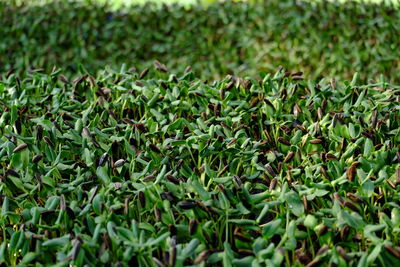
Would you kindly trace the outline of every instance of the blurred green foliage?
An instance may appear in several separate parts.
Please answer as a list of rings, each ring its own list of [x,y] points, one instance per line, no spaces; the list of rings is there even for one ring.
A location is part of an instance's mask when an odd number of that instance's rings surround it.
[[[85,2],[54,1],[39,5],[0,3],[0,34],[2,38],[0,45],[0,73],[11,69],[44,68],[49,71],[56,65],[63,68],[68,73],[73,73],[80,62],[93,74],[106,65],[118,68],[124,63],[143,69],[149,66],[154,59],[158,59],[174,71],[181,72],[189,64],[201,78],[208,79],[219,78],[229,74],[256,76],[260,72],[274,71],[279,65],[293,71],[304,71],[309,78],[332,77],[350,79],[356,70],[360,72],[362,80],[377,79],[381,73],[392,81],[399,81],[399,20],[400,14],[394,5],[350,2],[308,2],[273,0],[254,3],[238,2],[215,3],[207,6],[195,5],[189,8],[177,5],[163,6],[149,4],[133,6],[115,10],[110,6]]]

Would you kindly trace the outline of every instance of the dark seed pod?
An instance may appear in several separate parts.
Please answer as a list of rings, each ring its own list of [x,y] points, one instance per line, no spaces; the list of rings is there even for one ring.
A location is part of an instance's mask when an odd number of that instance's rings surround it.
[[[176,226],[172,224],[171,224],[169,225],[168,226],[168,230],[170,233],[172,237],[176,236],[177,232]]]
[[[341,246],[337,246],[336,249],[336,250],[343,259],[348,262],[352,260],[353,259],[349,256],[348,255],[345,251]]]
[[[234,238],[243,242],[250,243],[253,241],[252,239],[244,235],[240,232],[239,231],[235,231],[234,234]]]
[[[129,198],[125,198],[124,203],[124,214],[127,215],[129,214],[129,204],[130,200]]]
[[[169,265],[171,266],[175,266],[176,261],[176,257],[177,251],[176,246],[172,246],[171,249],[169,259]]]
[[[164,200],[173,201],[174,201],[174,197],[175,198],[173,194],[170,192],[164,192],[160,194],[162,199]]]
[[[108,155],[109,154],[105,153],[100,157],[99,162],[99,166],[104,166],[108,159]]]
[[[156,60],[153,63],[153,64],[157,71],[164,72],[164,73],[168,72],[168,71],[167,67],[163,64]]]
[[[277,175],[274,170],[270,165],[269,163],[265,165],[265,167],[267,171],[269,174],[270,175],[273,177],[277,177],[275,176]]]
[[[325,178],[325,179],[330,180],[331,180],[331,179],[328,174],[326,169],[322,166],[321,165],[320,170],[322,174]]]
[[[306,196],[304,195],[302,198],[305,211],[309,210],[308,209],[308,201]]]
[[[47,145],[48,145],[53,148],[54,146],[53,142],[51,141],[49,137],[45,136],[43,137],[45,138],[43,138]]]
[[[352,239],[354,242],[361,242],[363,238],[361,234],[355,234]]]
[[[84,127],[82,131],[86,136],[91,138],[92,136],[88,128],[85,127],[85,129]]]
[[[43,158],[43,154],[37,154],[39,155],[35,155],[32,159],[32,161],[33,163],[37,163]]]
[[[299,105],[296,103],[294,106],[293,110],[293,114],[297,117],[298,116],[303,112]]]
[[[286,156],[283,162],[286,163],[292,161],[293,157],[294,159],[295,153],[296,152],[290,151],[289,151]]]
[[[355,203],[363,203],[363,200],[360,198],[355,194],[349,192],[346,194],[349,199]]]
[[[277,183],[277,179],[275,178],[273,179],[272,179],[269,186],[269,190],[271,191],[275,189]]]
[[[145,124],[143,123],[136,123],[135,122],[134,127],[140,131],[141,132],[145,132],[146,130]]]
[[[321,265],[322,258],[321,260],[321,258],[317,258],[315,259],[314,259],[307,264],[306,267],[316,267]]]
[[[198,224],[196,219],[191,219],[189,222],[189,228],[188,226],[189,231],[189,235],[192,235],[196,233],[197,228]]]
[[[208,259],[210,256],[212,252],[211,250],[206,250],[202,252],[194,259],[193,264],[199,264],[204,261]]]
[[[139,78],[140,79],[142,79],[148,74],[149,70],[150,69],[146,68],[140,73]]]
[[[289,141],[286,139],[282,137],[278,137],[278,142],[285,145],[290,146],[291,145]]]
[[[322,144],[323,142],[323,140],[319,139],[313,139],[308,142],[311,144]]]
[[[61,194],[60,198],[60,202],[59,207],[60,205],[60,210],[61,210],[65,211],[66,209],[66,205],[65,198],[63,194]]]
[[[338,158],[334,155],[330,153],[327,153],[326,155],[326,159],[329,160],[338,160]]]
[[[353,162],[347,170],[346,173],[347,178],[349,181],[353,181],[355,177],[356,173],[356,168],[359,164],[359,162],[355,161],[357,162]]]
[[[43,136],[43,127],[40,125],[39,124],[36,128],[36,138],[39,142],[42,138]]]
[[[400,168],[397,168],[396,171],[396,182],[399,183],[400,183]]]
[[[227,165],[225,166],[219,171],[217,175],[220,176],[224,174],[228,169],[229,166]]]
[[[192,71],[192,67],[191,66],[187,66],[184,71],[184,73],[188,73]]]
[[[236,188],[239,189],[242,187],[242,182],[240,178],[238,177],[240,176],[234,175],[233,177],[233,181]]]
[[[160,267],[165,267],[165,266],[158,258],[154,257],[152,257],[153,260],[156,265]]]
[[[228,145],[226,146],[229,146],[236,143],[238,141],[236,140],[238,139],[234,138],[226,144]]]
[[[117,168],[123,166],[125,164],[126,160],[122,159],[117,160],[114,164],[114,168]]]
[[[220,91],[220,96],[221,100],[224,100],[225,98],[225,89],[222,88]]]
[[[18,145],[13,151],[13,153],[17,153],[21,151],[22,151],[27,148],[27,144],[23,143],[25,144]]]
[[[149,175],[143,178],[144,183],[145,182],[154,181],[155,180],[155,176],[153,175]]]
[[[348,208],[356,212],[359,212],[358,208],[352,203],[347,201],[345,201],[343,205]]]
[[[178,202],[178,206],[182,209],[186,210],[195,208],[197,206],[195,202],[183,201],[179,203]]]
[[[77,238],[74,242],[74,244],[72,250],[72,260],[76,260],[79,254],[81,246],[81,243]]]
[[[20,175],[13,169],[8,169],[6,172],[7,175],[10,175],[15,177],[20,178]]]
[[[179,180],[175,177],[172,175],[168,174],[167,176],[166,174],[166,178],[171,182],[175,184],[179,184]]]
[[[320,236],[321,236],[327,233],[328,229],[329,229],[328,226],[324,225],[321,225],[323,226],[319,229],[318,234]]]
[[[337,192],[333,193],[333,195],[334,199],[340,203],[342,205],[344,205],[345,202]]]
[[[144,83],[138,80],[136,82],[135,80],[135,85],[139,86],[140,87],[144,87]]]
[[[41,177],[39,173],[37,173],[36,172],[35,177],[38,182],[39,186],[39,192],[41,190],[43,182],[42,181]]]
[[[151,143],[150,144],[149,146],[152,151],[156,153],[161,154],[161,150],[155,145]]]
[[[396,186],[391,180],[387,179],[386,182],[394,189],[396,189]]]
[[[395,257],[399,259],[400,259],[400,250],[399,248],[395,248],[392,246],[388,244],[385,244],[384,246],[387,251]]]
[[[144,191],[139,191],[138,196],[139,196],[139,200],[142,208],[145,208],[146,204],[146,200],[145,195],[143,192]]]
[[[225,89],[228,90],[233,89],[231,88],[235,85],[234,81],[229,81],[231,82],[227,83]]]
[[[373,110],[372,112],[371,121],[371,127],[372,129],[376,129],[377,123],[378,122],[377,117],[377,110]]]
[[[161,213],[157,206],[155,204],[154,208],[154,212],[156,221],[159,222],[161,221]]]
[[[318,251],[316,255],[319,256],[326,254],[329,250],[329,246],[327,245],[323,245]]]
[[[15,126],[16,131],[19,135],[20,133],[21,135],[22,129],[21,123],[19,119],[17,119],[14,124]]]

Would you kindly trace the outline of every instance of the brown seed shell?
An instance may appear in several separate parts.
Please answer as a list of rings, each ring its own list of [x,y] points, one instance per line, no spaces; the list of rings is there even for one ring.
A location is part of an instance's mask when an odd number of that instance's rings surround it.
[[[23,143],[25,144],[21,144],[16,147],[13,151],[13,153],[17,153],[22,151],[27,148],[27,144]]]

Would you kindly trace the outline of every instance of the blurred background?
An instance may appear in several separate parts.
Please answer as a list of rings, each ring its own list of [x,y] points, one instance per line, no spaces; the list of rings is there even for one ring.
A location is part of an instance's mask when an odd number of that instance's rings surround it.
[[[12,68],[18,71],[40,68],[50,72],[54,66],[61,67],[67,76],[75,74],[80,63],[90,73],[94,74],[105,67],[119,70],[124,63],[126,68],[134,67],[140,70],[150,66],[156,58],[175,72],[182,72],[190,64],[198,77],[205,79],[218,79],[228,74],[257,77],[261,72],[273,72],[281,66],[290,71],[304,71],[306,78],[317,79],[324,77],[349,80],[358,71],[362,80],[367,81],[378,79],[382,76],[393,82],[399,81],[400,75],[399,59],[400,31],[398,1],[316,1],[272,0],[266,1],[156,0],[81,0],[71,1],[49,0],[15,0],[0,2],[0,73],[6,73]]]

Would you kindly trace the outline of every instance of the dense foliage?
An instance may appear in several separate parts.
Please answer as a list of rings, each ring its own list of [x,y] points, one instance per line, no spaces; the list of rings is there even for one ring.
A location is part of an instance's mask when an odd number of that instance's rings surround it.
[[[183,76],[168,75],[166,67],[156,61],[157,72],[150,76],[145,69],[139,73],[122,69],[118,72],[104,71],[95,78],[87,74],[81,74],[73,82],[56,70],[49,74],[33,72],[19,76],[9,72],[0,82],[1,115],[0,120],[0,163],[3,169],[0,186],[1,213],[0,262],[7,265],[36,263],[37,267],[58,262],[59,266],[75,265],[156,266],[179,266],[205,263],[228,266],[292,266],[325,264],[357,266],[398,266],[400,259],[399,238],[400,214],[398,185],[400,181],[399,146],[400,87],[380,81],[373,84],[360,84],[356,74],[351,82],[321,81],[317,83],[303,81],[301,74],[279,71],[274,75],[263,75],[261,80],[229,76],[218,82],[206,83],[197,79],[189,68]]]
[[[368,82],[377,79],[381,73],[390,81],[399,81],[400,35],[400,14],[394,6],[350,2],[342,4],[327,1],[307,2],[288,0],[268,0],[254,4],[225,2],[211,5],[206,9],[195,5],[189,9],[173,6],[159,8],[151,5],[130,7],[115,11],[108,7],[80,2],[55,1],[45,4],[16,6],[7,1],[0,1],[0,72],[6,72],[12,67],[18,70],[42,68],[50,72],[54,65],[63,68],[67,76],[76,73],[77,65],[81,63],[93,74],[107,65],[119,69],[122,63],[140,68],[148,67],[155,58],[167,64],[170,68],[181,74],[187,65],[192,65],[194,71],[203,79],[221,78],[228,74],[257,76],[260,71],[269,72],[274,71],[280,66],[293,71],[304,71],[312,79],[331,77],[351,79],[355,71],[359,71],[361,80]],[[24,2],[39,2],[32,0]]]

